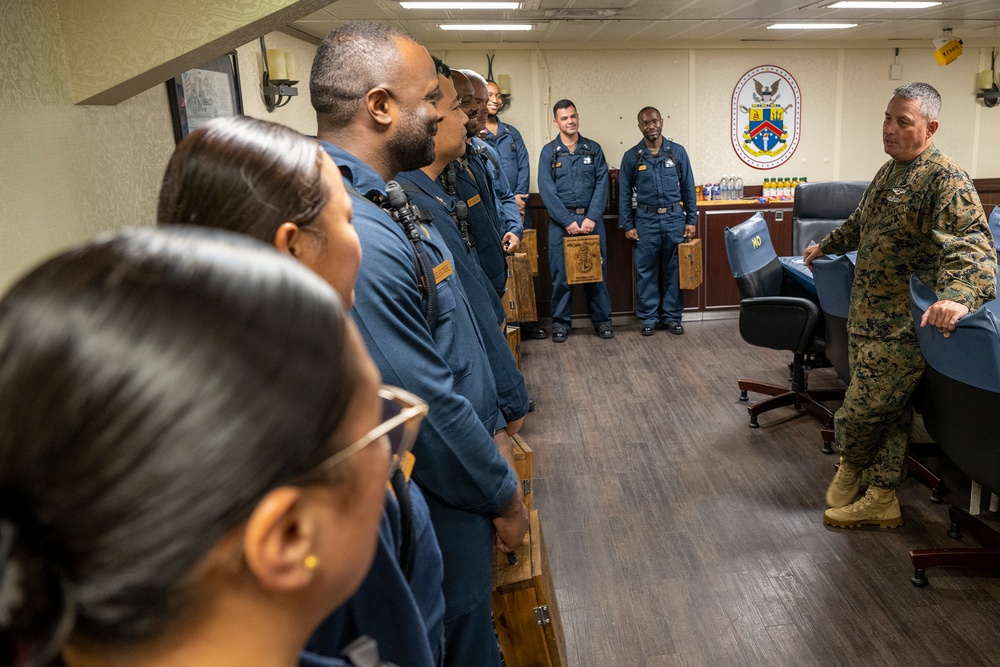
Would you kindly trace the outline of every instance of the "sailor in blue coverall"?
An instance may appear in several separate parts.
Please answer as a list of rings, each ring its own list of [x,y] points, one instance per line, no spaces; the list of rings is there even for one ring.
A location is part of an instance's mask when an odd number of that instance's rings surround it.
[[[400,225],[365,197],[385,198],[385,183],[377,172],[346,151],[324,142],[324,147],[338,165],[350,190],[366,195],[351,194],[354,211],[354,225],[364,250],[353,313],[366,345],[385,382],[406,388],[428,402],[430,409],[413,450],[417,461],[412,476],[424,493],[444,560],[446,665],[495,665],[500,661],[491,628],[492,518],[521,500],[516,476],[497,448],[491,434],[506,424],[500,411],[495,382],[482,337],[458,277],[451,270],[454,260],[434,225],[419,226],[432,263],[444,272],[437,285],[439,304],[436,328],[432,334],[425,319],[426,300],[419,286],[413,263],[413,250]]]
[[[670,334],[683,335],[681,320],[683,305],[679,284],[677,246],[686,238],[695,237],[697,218],[695,185],[689,158],[683,146],[662,137],[662,118],[656,109],[647,106],[638,114],[639,128],[645,138],[624,154],[619,172],[619,213],[621,226],[630,240],[634,241],[633,260],[637,276],[637,296],[636,313],[642,326],[642,336],[653,335],[656,324],[661,324]],[[631,206],[633,189],[636,195],[637,209]]]
[[[578,117],[574,104],[568,100],[561,100],[554,105],[554,121],[559,129],[559,136],[542,148],[539,160],[538,183],[540,194],[550,217],[548,246],[550,267],[553,282],[551,306],[553,327],[552,338],[554,342],[565,342],[571,327],[571,291],[566,279],[563,239],[569,235],[598,234],[600,242],[602,269],[602,281],[584,284],[590,307],[593,326],[600,338],[613,338],[610,298],[603,277],[607,275],[606,264],[607,251],[603,215],[609,193],[609,176],[607,163],[600,145],[578,133]]]
[[[421,170],[398,174],[395,180],[403,186],[411,201],[434,218],[433,226],[440,232],[453,256],[455,269],[465,290],[484,341],[496,383],[501,412],[508,422],[524,417],[529,412],[528,396],[523,377],[510,350],[496,315],[499,300],[478,263],[477,253],[467,244],[454,218],[456,202],[440,185]]]
[[[495,118],[497,128],[495,132],[486,127],[486,141],[494,148],[499,157],[501,167],[515,196],[528,196],[530,184],[530,164],[527,150],[521,135],[517,128]],[[491,92],[496,84],[489,82]],[[525,218],[526,224],[529,219]]]

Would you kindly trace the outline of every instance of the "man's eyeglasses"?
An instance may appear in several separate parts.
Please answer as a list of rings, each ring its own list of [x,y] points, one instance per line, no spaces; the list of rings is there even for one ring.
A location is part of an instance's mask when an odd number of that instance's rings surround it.
[[[316,472],[329,471],[373,443],[384,437],[388,440],[390,451],[390,477],[398,469],[401,460],[412,447],[416,439],[421,421],[428,412],[428,405],[414,394],[390,385],[382,385],[377,392],[382,402],[382,422],[363,437],[347,447],[338,451],[319,465]]]

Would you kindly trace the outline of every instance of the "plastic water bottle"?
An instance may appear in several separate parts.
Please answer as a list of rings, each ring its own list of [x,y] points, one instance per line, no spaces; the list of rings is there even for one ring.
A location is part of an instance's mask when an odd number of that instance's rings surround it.
[[[720,181],[721,196],[722,200],[727,200],[731,199],[730,194],[731,187],[729,177],[726,175],[722,175]]]
[[[735,191],[736,191],[734,199],[744,199],[744,186],[743,181],[741,175],[736,177]]]

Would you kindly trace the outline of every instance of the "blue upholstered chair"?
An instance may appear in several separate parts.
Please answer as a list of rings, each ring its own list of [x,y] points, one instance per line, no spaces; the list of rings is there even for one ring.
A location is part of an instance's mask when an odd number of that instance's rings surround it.
[[[730,265],[741,295],[739,325],[741,337],[751,345],[794,352],[790,387],[741,379],[738,384],[741,391],[740,400],[748,401],[748,392],[762,393],[770,397],[748,407],[751,428],[758,427],[758,414],[785,406],[805,408],[818,417],[828,426],[832,424],[832,411],[821,402],[842,398],[842,391],[808,390],[805,369],[806,355],[824,353],[825,344],[817,332],[821,317],[817,303],[801,296],[789,296],[789,283],[773,248],[765,219],[758,213],[745,222],[725,230],[725,241]]]
[[[959,321],[955,330],[947,340],[932,326],[920,327],[919,322],[924,311],[937,300],[935,293],[913,276],[911,280],[911,306],[919,343],[926,362],[925,382],[920,392],[920,405],[926,428],[950,460],[974,481],[995,492],[1000,491],[1000,303],[995,301]],[[927,585],[926,568],[940,566],[968,567],[1000,572],[1000,535],[964,510],[951,506],[949,513],[951,523],[950,536],[959,538],[963,528],[980,542],[983,548],[924,549],[911,551],[910,556],[915,571],[912,580],[917,587]]]

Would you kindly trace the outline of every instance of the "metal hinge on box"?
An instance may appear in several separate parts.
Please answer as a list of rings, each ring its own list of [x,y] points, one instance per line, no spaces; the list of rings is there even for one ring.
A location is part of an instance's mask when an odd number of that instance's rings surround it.
[[[522,487],[523,496],[527,496],[531,494],[531,479],[522,479],[521,481]]]
[[[538,625],[547,625],[551,624],[551,618],[547,606],[543,605],[544,606],[534,607],[533,609],[536,621]]]

